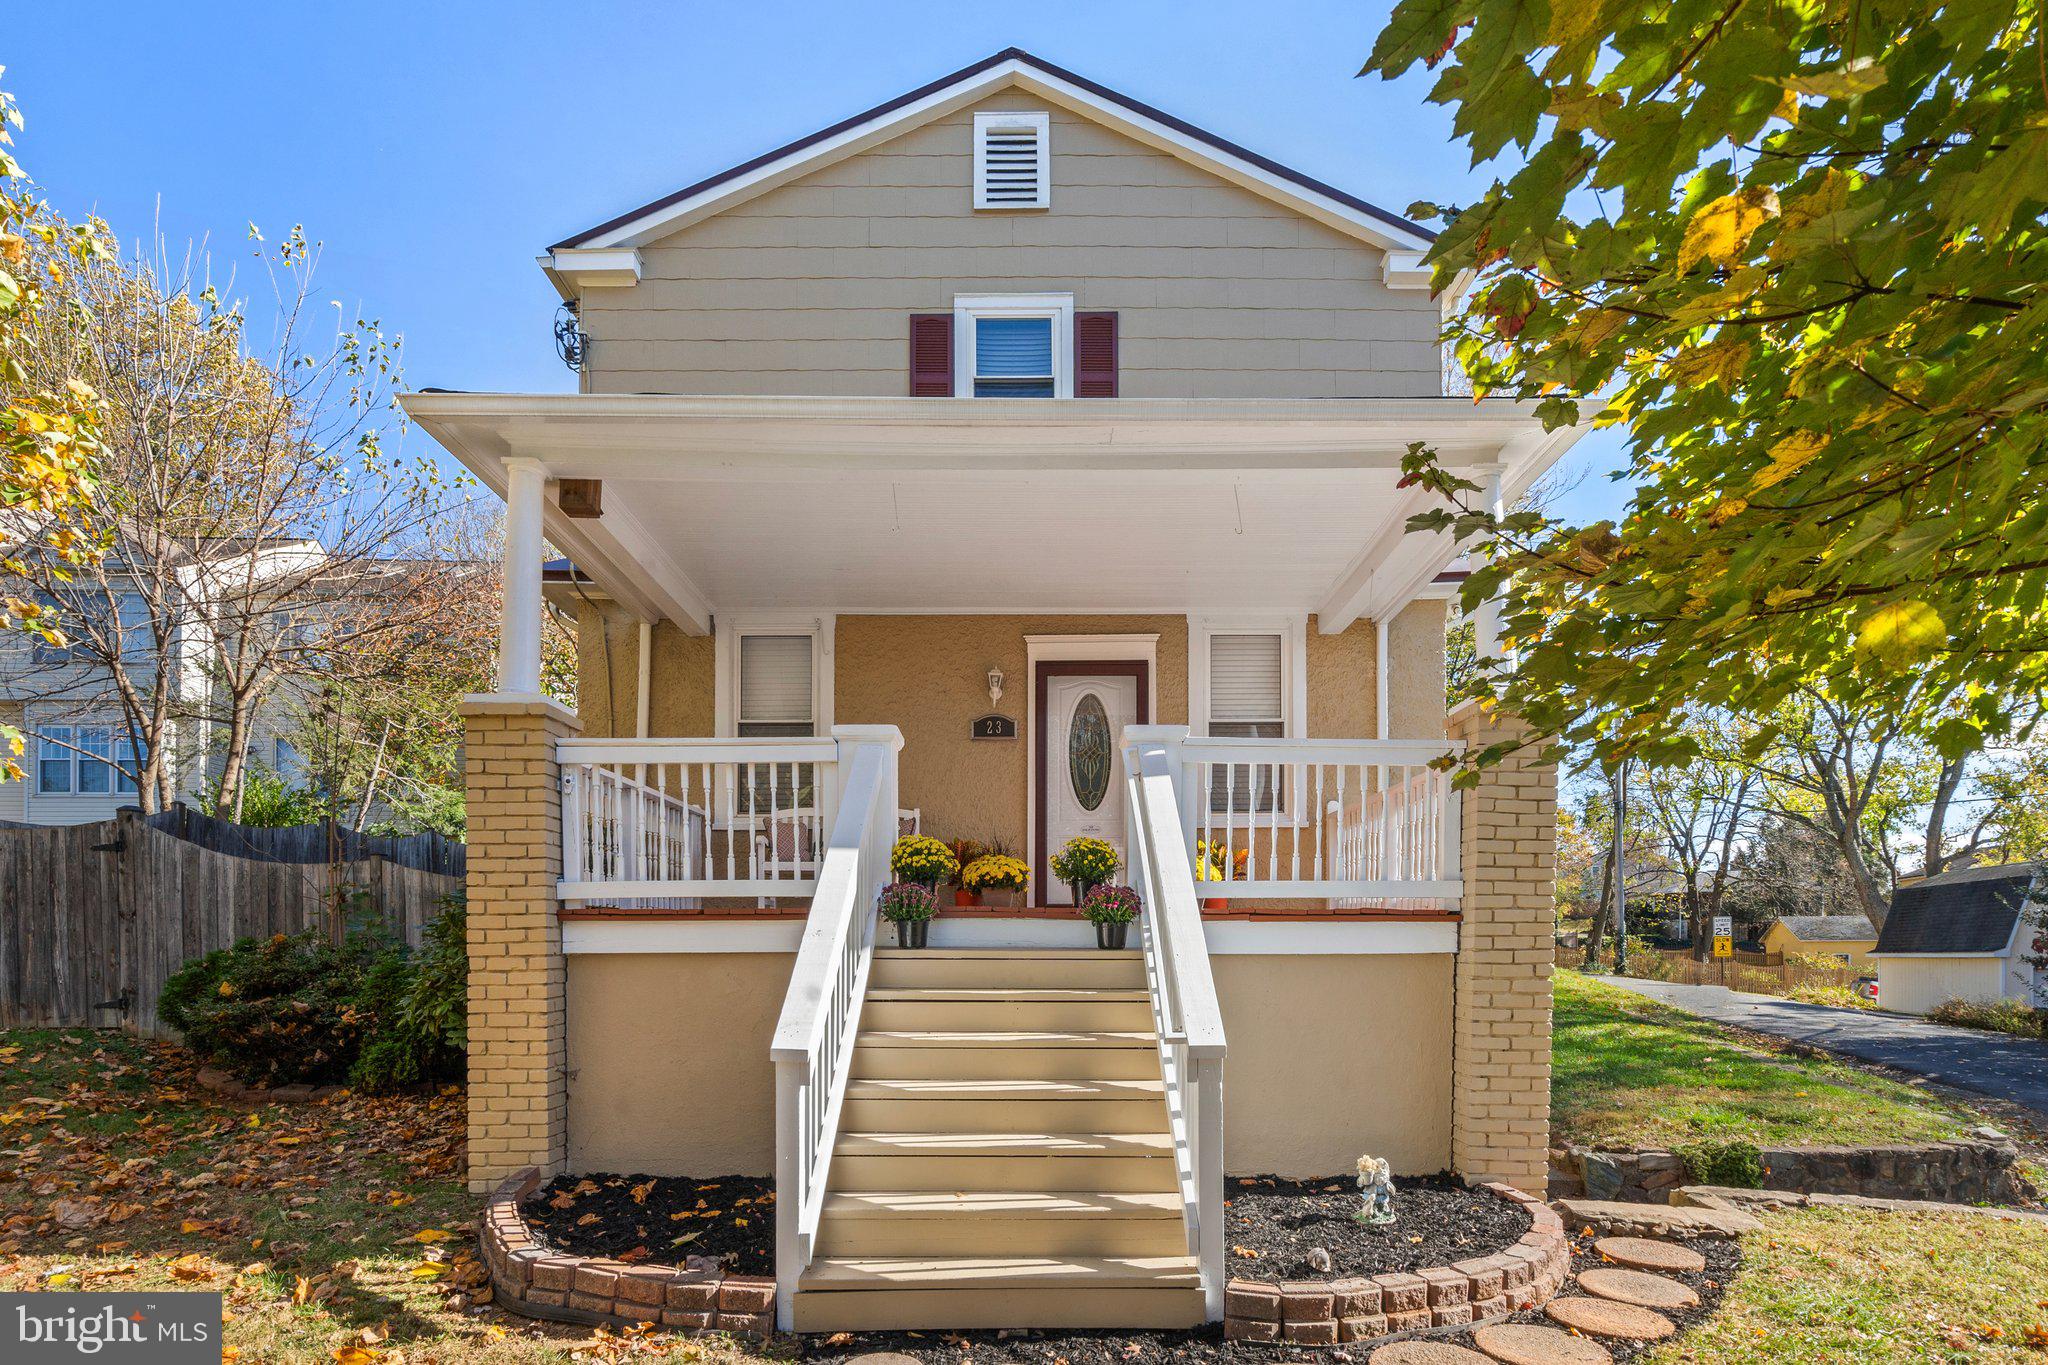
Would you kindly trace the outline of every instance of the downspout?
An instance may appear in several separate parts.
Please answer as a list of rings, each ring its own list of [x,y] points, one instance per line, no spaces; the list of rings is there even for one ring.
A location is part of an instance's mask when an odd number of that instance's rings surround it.
[[[648,738],[650,721],[650,698],[652,623],[646,620],[640,620],[638,634],[635,737],[643,740]],[[636,766],[635,780],[643,782],[647,779],[645,764]]]
[[[1377,737],[1381,740],[1388,740],[1391,734],[1390,719],[1390,676],[1389,623],[1383,614],[1376,622],[1376,675],[1377,697],[1376,705]]]

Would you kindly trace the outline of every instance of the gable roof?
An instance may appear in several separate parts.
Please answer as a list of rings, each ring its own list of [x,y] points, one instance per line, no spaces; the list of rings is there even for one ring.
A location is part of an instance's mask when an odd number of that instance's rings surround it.
[[[2041,864],[2025,863],[1961,869],[1900,887],[1893,895],[1890,912],[1877,944],[1878,954],[2002,954],[2010,947],[2018,917]]]
[[[1779,916],[1774,923],[1785,927],[1795,938],[1809,942],[1843,942],[1873,939],[1877,937],[1877,930],[1866,917],[1860,914],[1820,915]]]
[[[1106,125],[1142,143],[1167,152],[1388,252],[1387,279],[1393,287],[1428,288],[1428,274],[1420,260],[1437,234],[1368,201],[1013,47],[824,129],[711,176],[554,244],[541,263],[555,274],[579,274],[578,266],[605,273],[604,283],[632,283],[638,265],[616,256],[806,173],[894,137],[1008,87],[1016,86]]]

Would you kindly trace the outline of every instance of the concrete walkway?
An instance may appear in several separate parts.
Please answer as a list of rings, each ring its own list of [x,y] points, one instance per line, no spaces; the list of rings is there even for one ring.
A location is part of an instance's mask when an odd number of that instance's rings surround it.
[[[2048,1118],[2048,1043],[1933,1024],[1915,1017],[1814,1005],[1713,987],[1604,976],[1602,981],[1723,1024],[1741,1027],[1927,1077],[1948,1086],[1981,1093],[2025,1106]]]

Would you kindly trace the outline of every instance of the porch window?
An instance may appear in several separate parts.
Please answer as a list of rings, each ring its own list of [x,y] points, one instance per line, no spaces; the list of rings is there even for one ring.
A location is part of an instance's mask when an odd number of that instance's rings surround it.
[[[955,299],[955,397],[1048,398],[1073,396],[1072,352],[1073,314],[1071,295],[1040,296],[980,296]]]
[[[1211,737],[1280,738],[1286,735],[1285,639],[1281,633],[1216,633],[1208,636],[1208,697],[1207,732]],[[1233,765],[1216,769],[1211,776],[1210,809],[1218,813],[1271,813],[1279,799],[1269,766]]]
[[[794,635],[749,634],[740,637],[737,733],[740,737],[808,737],[815,733],[814,641],[810,634]]]

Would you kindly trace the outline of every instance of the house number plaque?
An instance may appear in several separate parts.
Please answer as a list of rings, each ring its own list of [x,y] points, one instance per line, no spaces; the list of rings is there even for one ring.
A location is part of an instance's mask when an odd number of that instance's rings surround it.
[[[974,719],[971,724],[971,738],[977,740],[1012,740],[1017,738],[1017,724],[1014,718],[996,714],[990,714]]]

